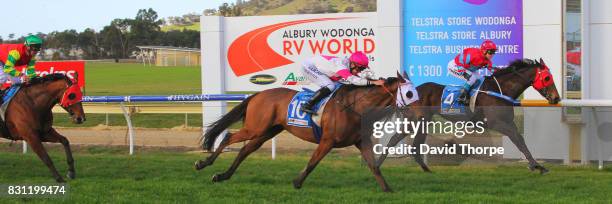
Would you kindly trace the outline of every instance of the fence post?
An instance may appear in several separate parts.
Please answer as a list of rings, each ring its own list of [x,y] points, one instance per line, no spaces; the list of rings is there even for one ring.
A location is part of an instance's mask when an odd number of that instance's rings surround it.
[[[22,142],[22,153],[25,154],[27,153],[27,143],[24,139]]]
[[[272,147],[271,145],[272,151],[271,149],[272,159],[274,160],[276,156],[276,137],[272,138]]]
[[[202,73],[201,71],[202,94],[225,94],[225,60],[224,55],[225,51],[224,42],[224,17],[220,16],[201,16],[201,44],[207,46],[202,46],[201,59],[208,59],[202,61],[201,65]],[[203,120],[203,131],[206,131],[208,125],[219,119],[222,115],[226,113],[226,109],[227,103],[224,101],[215,101],[211,102],[202,102]],[[223,133],[216,141],[213,149],[216,149],[225,136],[227,134]]]
[[[119,104],[120,105],[128,126],[129,145],[129,154],[132,155],[133,155],[134,151],[134,138],[133,127],[131,121],[131,119],[129,113],[126,109],[123,102]]]

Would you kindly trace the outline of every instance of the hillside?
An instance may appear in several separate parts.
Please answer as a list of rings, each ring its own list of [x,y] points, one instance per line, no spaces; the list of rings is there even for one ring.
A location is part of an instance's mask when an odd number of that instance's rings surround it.
[[[236,11],[236,6],[240,12],[240,16],[280,15],[313,13],[327,13],[350,12],[370,12],[376,10],[376,0],[256,0],[244,1],[238,0],[235,4],[231,4],[224,8],[219,7],[216,11],[218,16],[220,9],[225,10],[231,14],[225,16],[235,16],[232,12]],[[188,29],[187,30],[200,30],[200,23],[198,22],[188,25],[183,26],[177,25],[165,26],[161,27],[163,31]]]

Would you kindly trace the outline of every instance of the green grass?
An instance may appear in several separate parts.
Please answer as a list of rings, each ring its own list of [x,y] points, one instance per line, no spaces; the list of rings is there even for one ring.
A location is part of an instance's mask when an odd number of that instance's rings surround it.
[[[132,125],[136,127],[151,128],[171,128],[185,125],[185,114],[135,114],[131,116]],[[101,124],[106,126],[106,114],[86,114],[87,121],[82,124],[73,124],[67,113],[56,113],[54,116],[54,126],[65,127],[93,127]],[[108,126],[127,126],[127,122],[122,114],[108,114]],[[202,127],[202,114],[188,114],[187,123],[188,127]]]
[[[172,66],[166,67],[146,67],[141,64],[127,63],[86,63],[86,80],[85,95],[91,96],[102,95],[162,95],[185,94],[201,94],[201,67]],[[184,114],[136,114],[131,117],[134,127],[159,128],[170,128],[184,125]],[[92,127],[101,124],[106,124],[106,114],[87,114],[87,120],[84,124],[76,125],[71,122],[65,113],[55,113],[54,125],[64,127]],[[122,114],[109,114],[109,126],[126,126],[126,122]],[[191,127],[201,127],[202,123],[202,114],[188,114],[188,125]],[[230,92],[236,94],[247,94],[253,92]],[[237,103],[230,103],[231,108]]]
[[[368,170],[356,155],[332,153],[326,157],[306,180],[301,190],[293,189],[291,182],[303,168],[309,159],[309,153],[283,153],[275,160],[270,160],[268,152],[262,151],[247,158],[229,182],[213,183],[209,180],[213,174],[223,172],[234,159],[236,153],[224,153],[214,165],[198,172],[193,169],[193,162],[206,156],[202,154],[191,154],[173,151],[151,151],[137,150],[135,156],[128,156],[124,148],[84,147],[75,154],[77,174],[77,179],[69,181],[69,195],[62,198],[45,199],[37,198],[2,198],[2,203],[25,202],[115,203],[122,202],[157,203],[161,202],[196,203],[259,203],[263,202],[278,203],[319,203],[323,202],[358,203],[375,203],[382,202],[405,203],[572,203],[610,203],[612,199],[609,194],[612,189],[612,169],[608,168],[602,171],[589,167],[571,167],[547,164],[552,173],[544,176],[527,171],[524,164],[462,166],[433,166],[434,174],[423,173],[416,166],[397,163],[383,166],[383,173],[395,193],[383,193]],[[47,169],[37,157],[31,153],[24,155],[17,153],[18,146],[0,153],[0,184],[49,184],[52,179]],[[61,148],[53,146],[51,155],[62,176],[66,173],[65,157]]]
[[[201,69],[197,66],[176,66],[164,67],[148,66],[146,67],[141,64],[123,63],[87,63],[85,67],[86,77],[85,95],[93,96],[94,95],[160,95],[183,94],[201,94]]]
[[[200,22],[197,22],[190,25],[178,25],[162,26],[161,29],[164,32],[166,32],[174,30],[179,30],[177,31],[186,30],[184,29],[189,30],[200,31]]]
[[[289,3],[279,7],[272,9],[262,11],[256,15],[280,15],[297,14],[299,9],[306,7],[306,5],[311,3],[310,1],[306,0],[296,0]],[[332,0],[328,1],[333,5],[336,5],[335,9],[339,11],[339,12],[343,12],[347,7],[352,6],[354,7],[354,12],[363,12],[359,6],[354,5],[351,3],[344,0]]]

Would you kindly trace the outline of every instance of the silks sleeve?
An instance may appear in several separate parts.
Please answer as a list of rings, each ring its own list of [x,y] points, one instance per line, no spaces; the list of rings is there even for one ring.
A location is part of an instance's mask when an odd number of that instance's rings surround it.
[[[35,65],[36,61],[35,59],[31,59],[26,69],[26,73],[25,73],[28,78],[30,78],[30,79],[35,77],[36,76],[35,69]]]
[[[353,85],[361,86],[365,86],[370,85],[370,83],[367,79],[352,75],[348,69],[343,69],[335,73],[339,75],[348,82]]]
[[[16,77],[20,75],[21,73],[15,69],[15,64],[20,58],[21,57],[19,52],[16,50],[10,50],[8,55],[7,60],[4,67],[3,72],[8,74],[11,76]]]

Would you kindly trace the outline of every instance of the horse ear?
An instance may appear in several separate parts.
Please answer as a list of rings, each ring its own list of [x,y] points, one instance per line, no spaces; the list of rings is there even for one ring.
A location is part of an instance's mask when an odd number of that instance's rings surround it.
[[[401,80],[400,81],[401,83],[405,83],[406,81],[402,75],[401,75],[399,71],[397,71],[396,74],[397,74],[397,78]]]
[[[545,65],[545,64],[542,58],[539,59],[540,64]]]
[[[410,79],[410,78],[406,71],[405,70],[402,72],[402,76],[405,80],[409,81]]]
[[[78,84],[78,80],[79,82],[78,77],[78,72],[75,72],[73,82]]]

